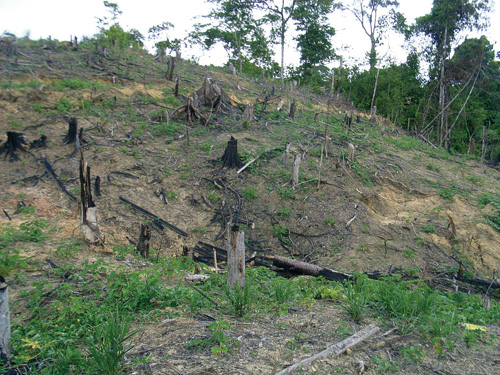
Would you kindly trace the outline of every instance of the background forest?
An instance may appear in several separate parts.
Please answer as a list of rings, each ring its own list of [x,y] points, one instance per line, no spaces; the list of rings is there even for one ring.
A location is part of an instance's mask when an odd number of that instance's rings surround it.
[[[178,56],[186,49],[196,44],[209,51],[216,45],[222,45],[227,54],[227,64],[246,77],[277,79],[293,85],[309,86],[320,94],[333,96],[370,113],[374,111],[431,145],[444,148],[451,152],[464,153],[498,164],[500,160],[500,111],[499,54],[485,36],[477,37],[488,27],[491,2],[487,0],[435,0],[429,14],[418,18],[412,25],[398,12],[399,2],[395,0],[357,0],[338,2],[331,0],[254,0],[250,1],[230,0],[207,0],[213,8],[183,40],[169,37],[177,25],[167,21],[150,27],[147,37],[134,29],[124,30],[119,22],[121,12],[118,3],[103,2],[109,13],[98,20],[99,33],[91,37],[85,37],[83,42],[97,47],[145,48],[146,44],[153,45],[159,59],[175,52]],[[370,42],[365,61],[348,67],[344,63],[347,56],[331,47],[335,36],[335,25],[329,24],[329,16],[334,12],[351,12],[359,23],[351,26],[362,28]],[[406,62],[397,63],[381,53],[388,33],[397,33],[405,38]],[[288,65],[285,53],[287,44],[300,54],[299,66]]]

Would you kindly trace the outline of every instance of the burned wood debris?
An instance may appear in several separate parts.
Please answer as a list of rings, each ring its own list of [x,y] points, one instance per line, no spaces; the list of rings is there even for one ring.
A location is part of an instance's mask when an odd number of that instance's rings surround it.
[[[46,157],[44,157],[43,161],[45,166],[48,171],[52,176],[58,185],[65,194],[69,196],[71,200],[76,201],[77,201],[76,197],[71,194],[66,188],[59,178],[57,176],[52,166]]]
[[[152,223],[159,229],[163,232],[164,226],[165,226],[179,234],[185,237],[189,237],[188,233],[187,233],[168,222],[162,219],[156,215],[145,209],[139,206],[120,196],[119,199],[122,202],[128,205],[138,211],[153,219]]]

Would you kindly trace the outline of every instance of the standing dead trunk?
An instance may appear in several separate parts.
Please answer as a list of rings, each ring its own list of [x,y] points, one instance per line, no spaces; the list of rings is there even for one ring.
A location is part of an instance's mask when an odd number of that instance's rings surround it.
[[[296,106],[296,102],[294,101],[293,101],[290,106],[289,117],[292,119],[296,118],[295,117]]]
[[[237,145],[237,140],[232,135],[230,140],[229,140],[226,148],[224,154],[221,159],[223,163],[222,168],[226,167],[239,169],[244,165],[240,158],[238,154]]]
[[[102,240],[99,229],[97,227],[97,220],[96,207],[92,197],[91,183],[90,172],[90,168],[85,161],[83,151],[81,153],[80,168],[80,172],[81,194],[80,198],[81,212],[81,223],[82,233],[86,241],[90,243],[95,243]]]
[[[173,75],[175,67],[175,60],[172,56],[169,63],[169,69],[167,75],[167,79],[170,81],[174,80],[173,79]]]
[[[255,119],[254,112],[254,108],[253,104],[250,103],[245,106],[245,109],[243,114],[241,118],[241,121],[244,122],[252,123]]]
[[[227,257],[228,267],[228,272],[227,283],[230,288],[235,289],[237,286],[241,288],[245,286],[245,252],[244,231],[240,231],[238,226],[230,223],[228,225]]]
[[[486,148],[486,126],[483,126],[482,141],[481,161],[481,164],[484,164],[485,160]],[[490,126],[491,124],[491,119],[490,121]]]
[[[102,196],[101,195],[101,187],[100,189],[101,180],[99,176],[96,176],[94,186],[94,193],[96,197]]]
[[[78,127],[77,120],[75,117],[71,117],[68,122],[68,130],[67,134],[64,139],[64,144],[78,143]]]
[[[8,363],[10,350],[11,340],[10,317],[9,305],[8,300],[8,287],[6,283],[4,278],[0,275],[0,358],[3,363]]]
[[[144,258],[148,260],[149,256],[151,232],[149,226],[142,224],[141,225],[141,231],[139,240],[136,251]]]
[[[348,146],[348,157],[347,157],[349,162],[354,162],[355,150],[355,148],[353,144],[349,143]]]
[[[377,90],[380,68],[377,69],[373,93],[371,101],[371,105],[370,107],[372,114],[372,121],[374,121],[373,115],[374,117],[376,113],[376,109],[374,112],[374,104]]]
[[[174,96],[177,97],[179,96],[179,79],[177,76],[176,81],[176,82],[174,90]]]
[[[293,168],[292,177],[292,188],[294,189],[298,186],[299,182],[299,170],[302,157],[303,156],[299,153],[298,152],[295,156]]]

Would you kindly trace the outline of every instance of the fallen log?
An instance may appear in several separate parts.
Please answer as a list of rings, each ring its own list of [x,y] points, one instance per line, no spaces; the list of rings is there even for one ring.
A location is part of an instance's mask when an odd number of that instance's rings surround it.
[[[331,355],[338,356],[343,353],[348,349],[356,345],[365,340],[380,330],[379,328],[373,324],[367,326],[353,335],[346,339],[340,342],[329,347],[321,352],[294,364],[279,372],[274,375],[282,375],[289,374],[299,367],[308,367],[313,362],[318,359],[326,358],[326,357]]]
[[[49,162],[46,157],[44,157],[43,162],[48,171],[52,176],[55,180],[58,185],[62,190],[62,191],[70,197],[72,201],[77,201],[76,197],[71,194],[57,176],[53,168]]]
[[[144,214],[152,218],[154,223],[155,222],[166,226],[177,233],[185,237],[189,236],[187,233],[166,221],[154,214],[135,204],[120,196],[119,200],[135,209]]]
[[[289,271],[317,277],[321,276],[329,280],[337,281],[341,281],[348,280],[352,275],[345,273],[336,271],[329,269],[316,265],[280,256],[274,256],[273,261],[273,265],[277,267],[283,268]]]

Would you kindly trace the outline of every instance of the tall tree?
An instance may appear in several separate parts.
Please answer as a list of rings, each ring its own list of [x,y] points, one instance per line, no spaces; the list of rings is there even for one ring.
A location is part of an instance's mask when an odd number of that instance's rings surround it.
[[[243,57],[245,54],[257,59],[261,58],[264,60],[270,56],[270,51],[267,45],[267,41],[263,36],[264,34],[258,21],[252,16],[257,3],[253,0],[207,0],[215,5],[212,11],[205,17],[214,20],[216,23],[200,24],[195,25],[195,31],[190,35],[194,40],[205,48],[210,49],[217,43],[221,43],[228,54],[230,58],[236,58],[239,62],[239,68],[241,73]]]
[[[167,32],[175,26],[169,22],[163,22],[163,23],[150,27],[148,31],[149,39],[155,41],[155,46],[157,49],[157,55],[161,57],[166,56],[166,51],[169,50],[170,52],[179,50],[181,42],[179,39],[170,39]]]
[[[351,6],[348,8],[353,14],[361,25],[365,33],[370,39],[371,47],[368,56],[370,70],[374,69],[378,61],[376,48],[381,43],[381,32],[389,25],[389,17],[385,15],[380,16],[379,11],[390,7],[399,7],[399,0],[353,0]]]
[[[278,40],[281,47],[281,54],[280,77],[281,82],[284,83],[285,48],[286,37],[289,26],[289,21],[292,20],[297,4],[297,0],[256,0],[262,10],[269,12],[265,18],[265,19],[271,26],[271,40]]]
[[[459,32],[465,29],[480,29],[484,26],[483,22],[483,15],[489,8],[489,0],[434,0],[432,9],[430,13],[416,19],[416,31],[429,37],[431,41],[433,49],[433,71],[437,72],[439,85],[439,115],[434,118],[438,120],[436,139],[440,145],[449,140],[446,135],[449,134],[448,129],[448,106],[448,84],[446,81],[446,62],[451,50],[452,44],[456,39]]]
[[[316,66],[325,64],[333,59],[335,55],[332,45],[331,39],[335,34],[335,29],[328,24],[328,16],[337,6],[333,0],[319,0],[313,1],[303,0],[299,0],[293,16],[299,35],[295,38],[300,55],[301,66],[300,68],[303,80],[308,80],[312,73],[312,68]]]

